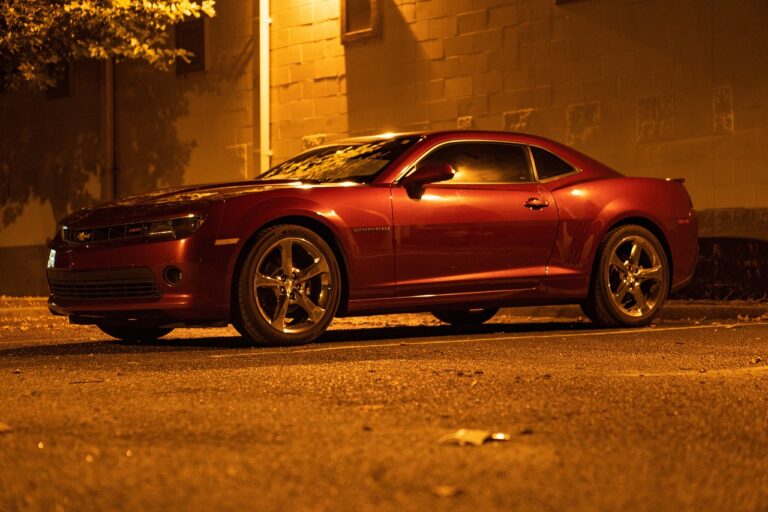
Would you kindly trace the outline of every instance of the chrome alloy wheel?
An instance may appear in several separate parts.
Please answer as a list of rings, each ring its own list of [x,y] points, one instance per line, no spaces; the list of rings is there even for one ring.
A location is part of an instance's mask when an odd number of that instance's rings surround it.
[[[275,242],[264,251],[256,266],[253,282],[253,292],[259,313],[265,321],[278,331],[289,334],[305,333],[322,320],[328,307],[332,289],[332,279],[330,267],[322,253],[313,243],[303,238],[295,237],[286,237]]]
[[[665,290],[664,257],[651,242],[642,236],[633,235],[624,237],[615,245],[607,265],[604,268],[603,282],[606,283],[609,298],[614,306],[624,314],[636,318],[642,318],[650,313],[663,297]]]

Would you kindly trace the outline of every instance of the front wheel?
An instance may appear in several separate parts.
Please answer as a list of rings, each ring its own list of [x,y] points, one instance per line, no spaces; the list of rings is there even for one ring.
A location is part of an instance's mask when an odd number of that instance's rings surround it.
[[[582,309],[596,324],[608,326],[640,326],[649,324],[659,313],[667,297],[670,280],[669,264],[663,246],[651,232],[641,226],[633,225],[625,225],[614,229],[606,235],[598,250],[598,259],[591,282],[588,300],[582,304]]]
[[[498,308],[475,308],[477,309],[443,310],[433,311],[432,315],[442,322],[454,325],[466,326],[479,325],[489,320],[498,312]]]
[[[238,278],[238,302],[233,323],[238,330],[247,340],[259,345],[297,345],[312,342],[324,333],[335,315],[341,296],[341,278],[339,266],[333,251],[321,236],[305,227],[294,225],[279,225],[261,232],[246,258]]]
[[[100,330],[112,337],[126,341],[137,342],[146,342],[153,341],[170,333],[174,329],[170,328],[151,327],[96,325]]]

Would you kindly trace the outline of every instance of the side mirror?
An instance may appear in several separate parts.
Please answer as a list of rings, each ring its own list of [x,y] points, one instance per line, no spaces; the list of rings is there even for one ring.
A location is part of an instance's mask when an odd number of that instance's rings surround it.
[[[410,198],[420,198],[423,192],[424,186],[431,183],[446,181],[452,179],[455,174],[454,168],[449,164],[436,164],[425,164],[417,167],[412,173],[402,180],[402,181]]]

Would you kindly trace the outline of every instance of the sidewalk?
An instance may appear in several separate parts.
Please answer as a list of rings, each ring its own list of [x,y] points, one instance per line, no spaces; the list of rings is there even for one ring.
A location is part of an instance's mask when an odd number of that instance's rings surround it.
[[[768,321],[768,302],[739,301],[679,300],[671,300],[664,305],[659,318],[665,320],[699,320],[703,319],[720,320],[754,320],[760,318]],[[515,316],[577,318],[583,315],[579,307],[574,305],[565,306],[551,306],[510,308],[503,311],[506,313]]]
[[[661,320],[699,320],[703,319],[724,320],[750,320],[761,319],[768,320],[768,302],[740,301],[711,301],[673,300],[667,302],[660,316]],[[47,297],[20,297],[0,296],[0,322],[5,318],[24,316],[27,317],[50,316],[46,303]],[[576,319],[584,316],[579,307],[572,305],[565,306],[545,306],[506,308],[501,311],[502,315],[513,317]]]

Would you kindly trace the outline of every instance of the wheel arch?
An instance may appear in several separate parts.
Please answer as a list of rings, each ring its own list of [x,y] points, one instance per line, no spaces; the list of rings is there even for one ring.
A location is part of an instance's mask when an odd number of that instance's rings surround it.
[[[274,226],[286,224],[302,226],[314,232],[326,242],[337,258],[342,282],[338,312],[346,311],[349,292],[348,269],[345,255],[341,243],[330,227],[315,218],[299,215],[291,215],[274,218],[259,226],[242,245],[236,258],[230,280],[230,303],[229,314],[230,318],[237,314],[237,310],[234,306],[237,302],[238,290],[238,276],[250,251],[255,244],[260,233],[266,229]]]
[[[616,228],[628,225],[636,225],[645,228],[655,236],[662,246],[669,269],[669,282],[670,290],[672,285],[674,272],[674,265],[670,246],[666,236],[659,224],[646,217],[634,215],[615,220],[614,222],[608,225],[602,232],[592,258],[591,270],[589,278],[589,290],[592,286],[595,278],[600,256],[598,248],[607,235]]]

